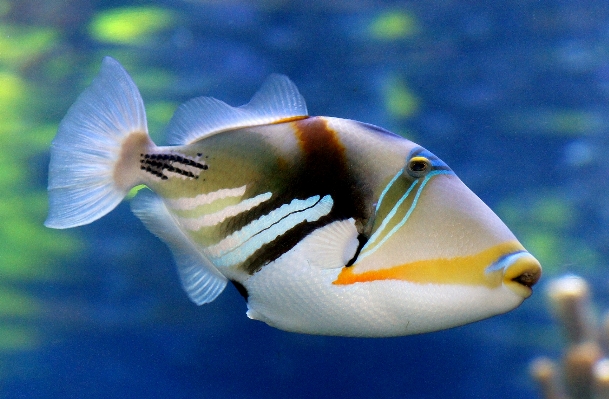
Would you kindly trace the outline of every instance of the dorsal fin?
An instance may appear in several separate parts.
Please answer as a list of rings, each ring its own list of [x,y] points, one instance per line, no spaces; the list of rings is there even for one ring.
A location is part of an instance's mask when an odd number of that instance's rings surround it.
[[[180,145],[189,144],[211,135],[224,131],[273,123],[282,120],[308,116],[305,100],[294,84],[288,77],[278,74],[272,74],[265,81],[259,90],[252,98],[249,103],[239,107],[232,107],[222,101],[209,97],[199,97],[188,101],[179,107],[170,122],[167,129],[167,140],[170,145]]]

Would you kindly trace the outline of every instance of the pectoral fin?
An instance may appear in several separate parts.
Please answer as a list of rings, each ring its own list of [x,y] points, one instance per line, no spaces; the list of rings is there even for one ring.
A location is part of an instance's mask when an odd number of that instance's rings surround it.
[[[356,228],[354,218],[333,222],[315,231],[305,238],[307,248],[311,248],[312,253],[310,258],[313,258],[311,264],[322,269],[328,269],[341,268],[348,264],[354,257],[359,247],[358,232]]]

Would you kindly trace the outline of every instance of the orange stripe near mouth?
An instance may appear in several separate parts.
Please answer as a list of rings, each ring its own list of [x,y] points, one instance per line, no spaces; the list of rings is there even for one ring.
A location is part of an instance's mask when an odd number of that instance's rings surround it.
[[[278,119],[270,123],[272,125],[279,124],[296,121],[306,119],[310,118],[309,117],[308,115],[304,115],[302,116],[294,116]]]
[[[422,284],[438,284],[485,285],[491,287],[498,287],[502,281],[502,271],[485,273],[486,268],[501,257],[507,254],[524,249],[518,241],[510,241],[492,247],[473,255],[449,258],[440,258],[417,261],[379,270],[371,270],[360,273],[356,273],[357,265],[349,267],[344,267],[333,284],[338,285],[347,285],[359,282],[369,282],[379,280],[400,280]]]

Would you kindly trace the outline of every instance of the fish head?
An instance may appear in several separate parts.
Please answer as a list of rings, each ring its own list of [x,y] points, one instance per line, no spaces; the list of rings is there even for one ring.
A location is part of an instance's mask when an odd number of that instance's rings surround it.
[[[450,308],[455,305],[471,307],[471,311],[464,311],[455,325],[510,311],[531,295],[533,286],[541,277],[541,266],[537,259],[525,249],[510,230],[490,208],[464,184],[444,162],[427,150],[409,141],[411,145],[401,170],[377,187],[379,194],[368,240],[362,248],[352,270],[344,270],[337,281],[349,276],[359,281],[396,280],[407,282],[409,287],[433,288],[422,291],[436,307]]]

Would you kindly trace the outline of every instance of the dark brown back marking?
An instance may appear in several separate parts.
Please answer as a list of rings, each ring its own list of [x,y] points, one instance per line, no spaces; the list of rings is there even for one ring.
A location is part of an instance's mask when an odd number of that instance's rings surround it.
[[[253,274],[291,249],[313,231],[334,221],[347,219],[352,217],[357,220],[368,219],[371,208],[367,206],[370,196],[369,190],[361,184],[360,179],[352,173],[347,162],[346,149],[341,141],[337,132],[329,128],[325,120],[317,116],[291,122],[302,153],[302,158],[289,167],[280,178],[286,186],[279,192],[274,192],[271,200],[262,204],[254,210],[230,223],[230,232],[237,230],[284,204],[288,204],[294,199],[306,199],[317,195],[321,198],[329,194],[334,202],[331,212],[327,215],[314,222],[302,222],[267,244],[263,245],[241,265],[243,271]]]

